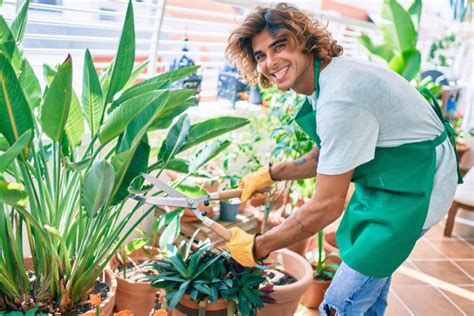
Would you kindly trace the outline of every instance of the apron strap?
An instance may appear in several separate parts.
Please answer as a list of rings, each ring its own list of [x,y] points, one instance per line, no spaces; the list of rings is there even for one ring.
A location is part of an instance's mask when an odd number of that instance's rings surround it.
[[[457,168],[458,180],[458,184],[463,183],[462,177],[459,166],[459,159],[456,144],[455,138],[457,135],[450,123],[444,116],[442,112],[439,104],[433,94],[426,88],[420,88],[420,92],[423,96],[428,97],[428,102],[433,109],[445,128],[445,132],[447,132],[447,135],[454,149],[455,154],[456,158]]]

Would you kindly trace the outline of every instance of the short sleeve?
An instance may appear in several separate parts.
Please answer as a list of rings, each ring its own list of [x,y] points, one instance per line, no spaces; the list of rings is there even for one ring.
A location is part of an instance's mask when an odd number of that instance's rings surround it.
[[[367,109],[350,101],[340,100],[326,102],[318,106],[317,117],[317,131],[318,135],[321,139],[321,147],[317,171],[318,173],[330,175],[335,175],[344,173],[353,169],[360,165],[373,159],[377,142],[380,127],[377,118]]]

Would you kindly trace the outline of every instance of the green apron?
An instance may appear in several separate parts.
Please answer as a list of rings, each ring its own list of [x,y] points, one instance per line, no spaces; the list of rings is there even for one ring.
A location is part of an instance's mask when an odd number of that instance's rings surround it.
[[[443,116],[435,99],[432,98],[435,104],[431,104],[446,129],[433,140],[412,143],[390,148],[376,147],[374,159],[355,168],[352,180],[355,184],[355,191],[341,221],[336,236],[342,259],[348,265],[355,270],[368,276],[380,278],[389,276],[406,260],[418,239],[427,215],[434,180],[436,161],[436,147],[449,137],[453,144],[455,151],[454,130]],[[321,141],[316,132],[316,113],[307,99],[295,118],[296,123],[321,147]],[[314,60],[315,95],[319,97],[319,83],[320,61]],[[462,182],[458,165],[458,184]]]

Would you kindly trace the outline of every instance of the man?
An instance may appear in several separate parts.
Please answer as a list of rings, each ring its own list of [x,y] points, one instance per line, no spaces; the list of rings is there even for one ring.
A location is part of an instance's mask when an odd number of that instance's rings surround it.
[[[290,89],[309,97],[294,119],[318,146],[299,160],[282,163],[245,176],[241,183],[243,201],[254,192],[271,185],[274,181],[302,179],[317,176],[315,192],[311,199],[280,225],[260,236],[252,236],[236,228],[232,229],[232,239],[227,245],[233,257],[242,264],[250,266],[267,257],[272,251],[289,246],[316,233],[340,217],[350,181],[355,183],[355,192],[338,228],[337,239],[343,262],[335,276],[320,308],[321,314],[356,315],[382,315],[386,307],[391,275],[408,256],[420,235],[444,217],[451,203],[459,177],[455,152],[450,142],[453,135],[452,129],[439,112],[434,110],[421,94],[403,78],[384,67],[352,58],[342,56],[342,48],[318,22],[291,5],[279,4],[274,7],[259,7],[231,34],[226,52],[229,60],[235,62],[241,72],[250,83],[259,82],[264,88],[275,84],[281,91]]]

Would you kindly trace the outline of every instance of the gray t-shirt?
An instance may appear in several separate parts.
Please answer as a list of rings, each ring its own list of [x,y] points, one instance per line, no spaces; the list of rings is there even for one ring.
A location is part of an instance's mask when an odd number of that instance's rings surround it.
[[[317,111],[317,132],[322,141],[317,173],[332,175],[341,174],[373,159],[376,147],[394,147],[404,144],[433,139],[441,134],[444,127],[427,101],[404,78],[384,67],[365,61],[343,56],[333,58],[329,65],[321,71],[319,82],[320,88],[320,96],[316,103],[314,95],[308,98]],[[455,155],[450,142],[447,140],[436,148],[437,158],[435,181],[429,209],[424,228],[428,228],[439,222],[447,213],[454,195],[457,180]]]

